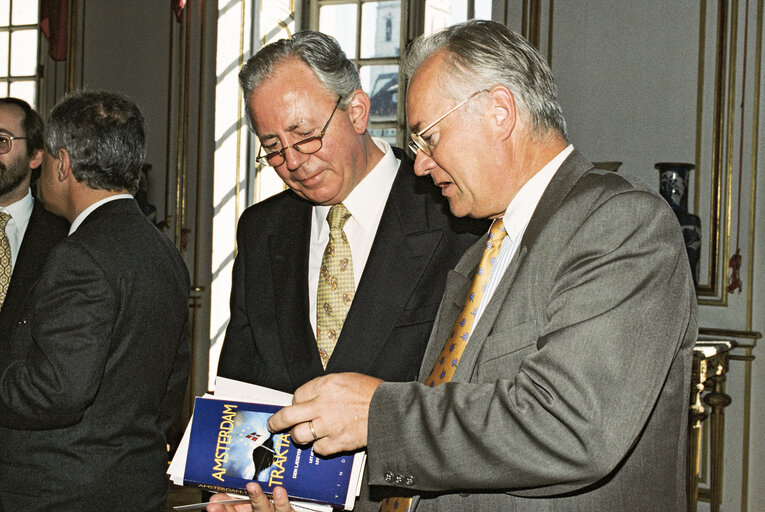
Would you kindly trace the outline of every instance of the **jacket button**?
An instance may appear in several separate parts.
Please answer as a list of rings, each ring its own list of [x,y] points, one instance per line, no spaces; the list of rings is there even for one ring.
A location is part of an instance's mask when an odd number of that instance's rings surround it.
[[[384,476],[385,481],[390,483],[393,481],[394,477],[393,473],[389,471],[390,472],[386,472]]]
[[[404,480],[403,475],[399,475],[401,474],[395,476],[395,483],[397,484],[401,484]]]
[[[405,481],[406,485],[410,486],[414,485],[414,480],[413,476],[409,475],[407,475],[405,479]]]

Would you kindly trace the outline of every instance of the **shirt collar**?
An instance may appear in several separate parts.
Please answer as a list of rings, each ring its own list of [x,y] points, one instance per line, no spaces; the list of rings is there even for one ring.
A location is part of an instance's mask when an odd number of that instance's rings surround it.
[[[380,214],[387,201],[390,189],[401,161],[395,155],[389,143],[383,139],[372,137],[373,141],[384,154],[382,158],[375,166],[349,194],[342,202],[350,212],[353,218],[361,227],[368,236],[376,231]],[[330,228],[325,221],[331,206],[314,206],[314,215],[320,227],[320,235]]]
[[[69,235],[75,232],[89,214],[102,205],[109,202],[120,199],[133,199],[133,195],[125,193],[106,197],[92,204],[78,215],[72,223],[69,231]]]
[[[21,199],[5,207],[0,206],[0,210],[9,214],[18,222],[22,222],[23,219],[28,219],[31,215],[34,205],[34,200],[31,194],[31,190],[28,189],[27,194]]]
[[[504,214],[504,224],[509,237],[513,240],[518,240],[524,232],[533,214],[540,199],[553,177],[564,161],[573,151],[573,145],[569,145],[558,154],[530,179],[525,183],[511,201]]]

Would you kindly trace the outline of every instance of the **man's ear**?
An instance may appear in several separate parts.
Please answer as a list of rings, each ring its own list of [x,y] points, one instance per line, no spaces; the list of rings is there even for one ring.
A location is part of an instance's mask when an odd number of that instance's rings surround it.
[[[360,89],[356,89],[353,94],[346,110],[357,134],[361,135],[366,132],[370,109],[370,100],[367,94]]]
[[[35,169],[39,167],[42,163],[44,157],[45,151],[44,149],[37,149],[33,154],[29,164],[29,169]]]
[[[489,107],[487,111],[492,126],[496,131],[500,140],[505,140],[509,138],[517,126],[517,110],[514,95],[510,89],[503,85],[495,85],[489,92]]]
[[[72,174],[70,155],[66,149],[60,148],[58,151],[57,173],[57,177],[60,182],[67,180]]]

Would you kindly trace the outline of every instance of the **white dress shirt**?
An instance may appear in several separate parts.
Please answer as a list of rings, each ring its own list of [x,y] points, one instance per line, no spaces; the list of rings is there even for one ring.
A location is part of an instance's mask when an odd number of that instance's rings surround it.
[[[0,206],[0,212],[4,212],[12,216],[6,226],[5,231],[8,238],[11,251],[12,265],[12,270],[15,265],[20,249],[21,244],[33,210],[34,204],[34,200],[29,189],[27,195],[20,200],[5,207]]]
[[[503,217],[507,235],[502,241],[499,254],[492,268],[486,290],[481,300],[473,327],[477,325],[487,305],[496,290],[499,283],[517,251],[521,240],[540,199],[555,174],[563,162],[573,151],[573,146],[569,145],[532,177],[515,195],[507,208]]]
[[[373,138],[374,143],[384,152],[384,156],[377,164],[350,193],[343,203],[351,214],[343,229],[350,245],[354,277],[354,289],[358,286],[372,246],[381,217],[401,161],[396,158],[390,145],[383,139]],[[310,320],[315,334],[316,328],[317,294],[321,263],[324,251],[329,240],[329,226],[326,220],[330,206],[314,206],[312,214],[308,279],[309,291]]]
[[[125,193],[123,194],[119,194],[107,197],[94,203],[81,212],[72,223],[68,234],[70,235],[75,232],[78,227],[80,226],[87,216],[100,206],[111,201],[122,199],[133,199],[134,197],[130,194]]]

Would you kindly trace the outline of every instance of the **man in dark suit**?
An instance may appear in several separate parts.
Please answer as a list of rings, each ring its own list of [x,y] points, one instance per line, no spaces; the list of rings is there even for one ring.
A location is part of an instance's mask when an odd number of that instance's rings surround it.
[[[320,455],[367,447],[370,482],[412,499],[392,499],[383,510],[452,511],[684,511],[685,441],[692,348],[696,337],[696,298],[680,228],[668,204],[638,179],[593,168],[569,143],[551,72],[539,53],[518,35],[499,23],[471,20],[418,40],[408,49],[406,69],[411,75],[406,104],[418,174],[429,175],[442,189],[455,215],[494,219],[488,237],[469,249],[450,275],[417,383],[385,382],[354,373],[319,377],[294,392],[294,405],[277,412],[269,421],[271,431],[291,428],[295,442],[311,442]],[[271,509],[257,486],[251,484],[254,512]],[[275,501],[277,511],[290,508],[282,493]]]
[[[11,251],[10,259],[12,272],[9,284],[0,282],[0,351],[8,349],[12,330],[18,321],[23,303],[32,285],[37,278],[50,249],[67,234],[68,224],[66,220],[45,210],[41,202],[33,197],[30,188],[31,171],[41,165],[44,150],[42,118],[25,101],[17,98],[0,98],[0,214],[4,213],[10,216],[0,237],[5,236]]]
[[[328,373],[354,371],[393,381],[415,380],[443,289],[446,271],[454,265],[462,253],[486,228],[483,222],[454,219],[446,203],[429,180],[414,176],[411,159],[382,139],[371,137],[367,129],[371,103],[360,83],[358,72],[334,39],[318,32],[306,31],[264,47],[246,63],[240,73],[250,124],[261,140],[260,162],[273,168],[290,189],[245,210],[238,224],[238,253],[234,264],[230,316],[218,367],[218,375],[290,392],[313,378]],[[342,265],[350,281],[337,305],[320,298],[324,284],[333,289],[337,284],[325,259],[334,249],[329,218],[341,206],[347,213],[339,244],[350,250]],[[368,503],[365,486],[355,510],[376,510],[377,506]],[[337,324],[323,326],[331,312]]]
[[[46,146],[39,192],[47,208],[71,221],[70,235],[53,248],[14,329],[9,353],[0,356],[0,509],[32,511],[67,510],[164,511],[167,489],[166,433],[179,410],[187,383],[189,356],[187,332],[189,278],[187,270],[175,247],[147,221],[130,193],[135,191],[145,151],[144,119],[135,104],[120,95],[84,91],[67,96],[52,110],[46,137]]]
[[[358,73],[334,39],[318,32],[306,31],[266,46],[250,59],[239,74],[246,99],[251,123],[262,144],[260,161],[272,167],[291,189],[247,209],[239,221],[231,300],[231,313],[218,368],[219,375],[291,392],[308,380],[330,372],[355,371],[394,381],[414,380],[443,288],[445,272],[486,227],[481,223],[453,220],[444,201],[429,181],[414,176],[408,156],[367,132],[370,102],[360,85]],[[326,219],[331,206],[341,204],[350,211],[343,231],[350,245],[355,287],[349,310],[330,354],[322,352],[317,345],[316,329],[324,307],[317,298],[323,256],[329,236]]]

